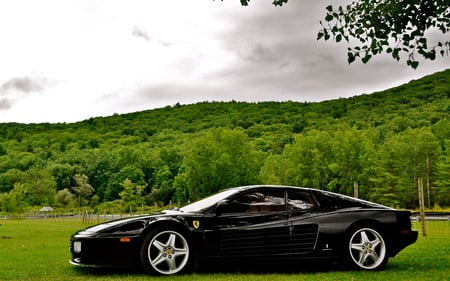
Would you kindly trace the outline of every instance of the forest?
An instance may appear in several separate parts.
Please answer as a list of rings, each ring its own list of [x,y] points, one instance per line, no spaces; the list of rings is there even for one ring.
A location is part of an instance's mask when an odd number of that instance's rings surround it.
[[[76,123],[42,123],[36,124],[0,123],[0,214],[22,213],[48,206],[64,210],[86,208],[99,212],[113,209],[123,211],[136,210],[144,206],[184,205],[231,186],[262,184],[278,184],[317,188],[354,196],[357,189],[357,197],[397,208],[418,209],[418,178],[424,179],[426,208],[450,207],[450,73],[449,69],[385,91],[320,102],[205,102],[188,105],[175,105],[146,111],[92,118]]]

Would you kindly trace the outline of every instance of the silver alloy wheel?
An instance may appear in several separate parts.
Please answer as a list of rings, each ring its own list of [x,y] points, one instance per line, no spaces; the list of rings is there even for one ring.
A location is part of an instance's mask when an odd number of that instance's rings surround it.
[[[153,268],[155,270],[161,274],[166,275],[171,275],[180,272],[187,264],[189,257],[189,246],[187,240],[179,233],[172,230],[158,232],[152,239],[149,244],[147,253],[150,264]]]
[[[376,269],[384,264],[385,259],[386,255],[386,245],[384,240],[382,236],[375,230],[371,228],[363,228],[356,231],[351,237],[349,241],[349,251],[351,258],[355,264],[360,268],[368,270],[372,270]]]

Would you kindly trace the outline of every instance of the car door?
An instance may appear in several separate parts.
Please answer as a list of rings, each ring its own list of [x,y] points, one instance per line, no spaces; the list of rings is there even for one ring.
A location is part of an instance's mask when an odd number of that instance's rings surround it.
[[[308,190],[291,188],[287,190],[287,204],[289,215],[289,221],[292,228],[292,255],[304,255],[310,253],[315,249],[317,241],[319,228],[317,223],[312,223],[311,218],[317,213],[318,205],[311,194]]]
[[[250,191],[240,195],[236,198],[232,199],[216,218],[220,249],[219,250],[221,256],[232,258],[259,257],[269,258],[276,255],[288,255],[290,252],[290,232],[287,214],[285,196],[285,190],[280,188],[272,189],[258,189]]]

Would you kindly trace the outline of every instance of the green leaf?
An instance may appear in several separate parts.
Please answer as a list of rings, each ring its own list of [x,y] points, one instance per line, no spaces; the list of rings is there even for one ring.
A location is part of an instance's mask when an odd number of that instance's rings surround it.
[[[340,34],[338,34],[335,39],[338,44],[342,39],[342,35]]]
[[[288,0],[275,0],[271,3],[275,6],[281,6],[279,7],[283,6],[283,4],[287,3]]]
[[[399,54],[400,49],[398,48],[396,48],[393,50],[392,57],[398,61],[399,61],[400,57]]]
[[[348,63],[350,64],[354,62],[356,58],[354,54],[352,52],[348,52],[347,57],[348,55]]]
[[[326,15],[325,20],[329,22],[333,20],[333,16],[331,14],[327,14],[327,17]]]
[[[361,59],[364,64],[365,64],[370,60],[372,56],[371,55],[367,53],[362,59]]]
[[[416,69],[418,67],[419,63],[418,61],[412,61],[411,63],[411,67],[414,69]]]
[[[316,41],[317,40],[321,40],[319,39],[323,38],[324,34],[322,31],[318,32]]]
[[[330,12],[334,9],[333,8],[332,5],[330,5],[326,7],[326,10]]]
[[[435,50],[431,50],[428,58],[431,60],[435,60],[436,58],[436,51]]]
[[[350,23],[351,22],[351,18],[347,15],[345,15],[344,19],[346,24]]]
[[[240,1],[242,6],[248,6],[248,1],[250,0],[242,0]]]

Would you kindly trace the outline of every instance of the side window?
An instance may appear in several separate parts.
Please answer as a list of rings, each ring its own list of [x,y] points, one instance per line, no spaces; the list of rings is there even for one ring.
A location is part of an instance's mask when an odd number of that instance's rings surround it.
[[[288,207],[289,211],[304,210],[312,209],[316,207],[313,199],[310,193],[306,191],[300,190],[289,190],[288,193]]]
[[[228,206],[224,212],[235,212],[258,213],[262,213],[281,212],[286,210],[284,190],[257,190],[259,191],[254,191],[244,194],[232,201],[232,203]]]

